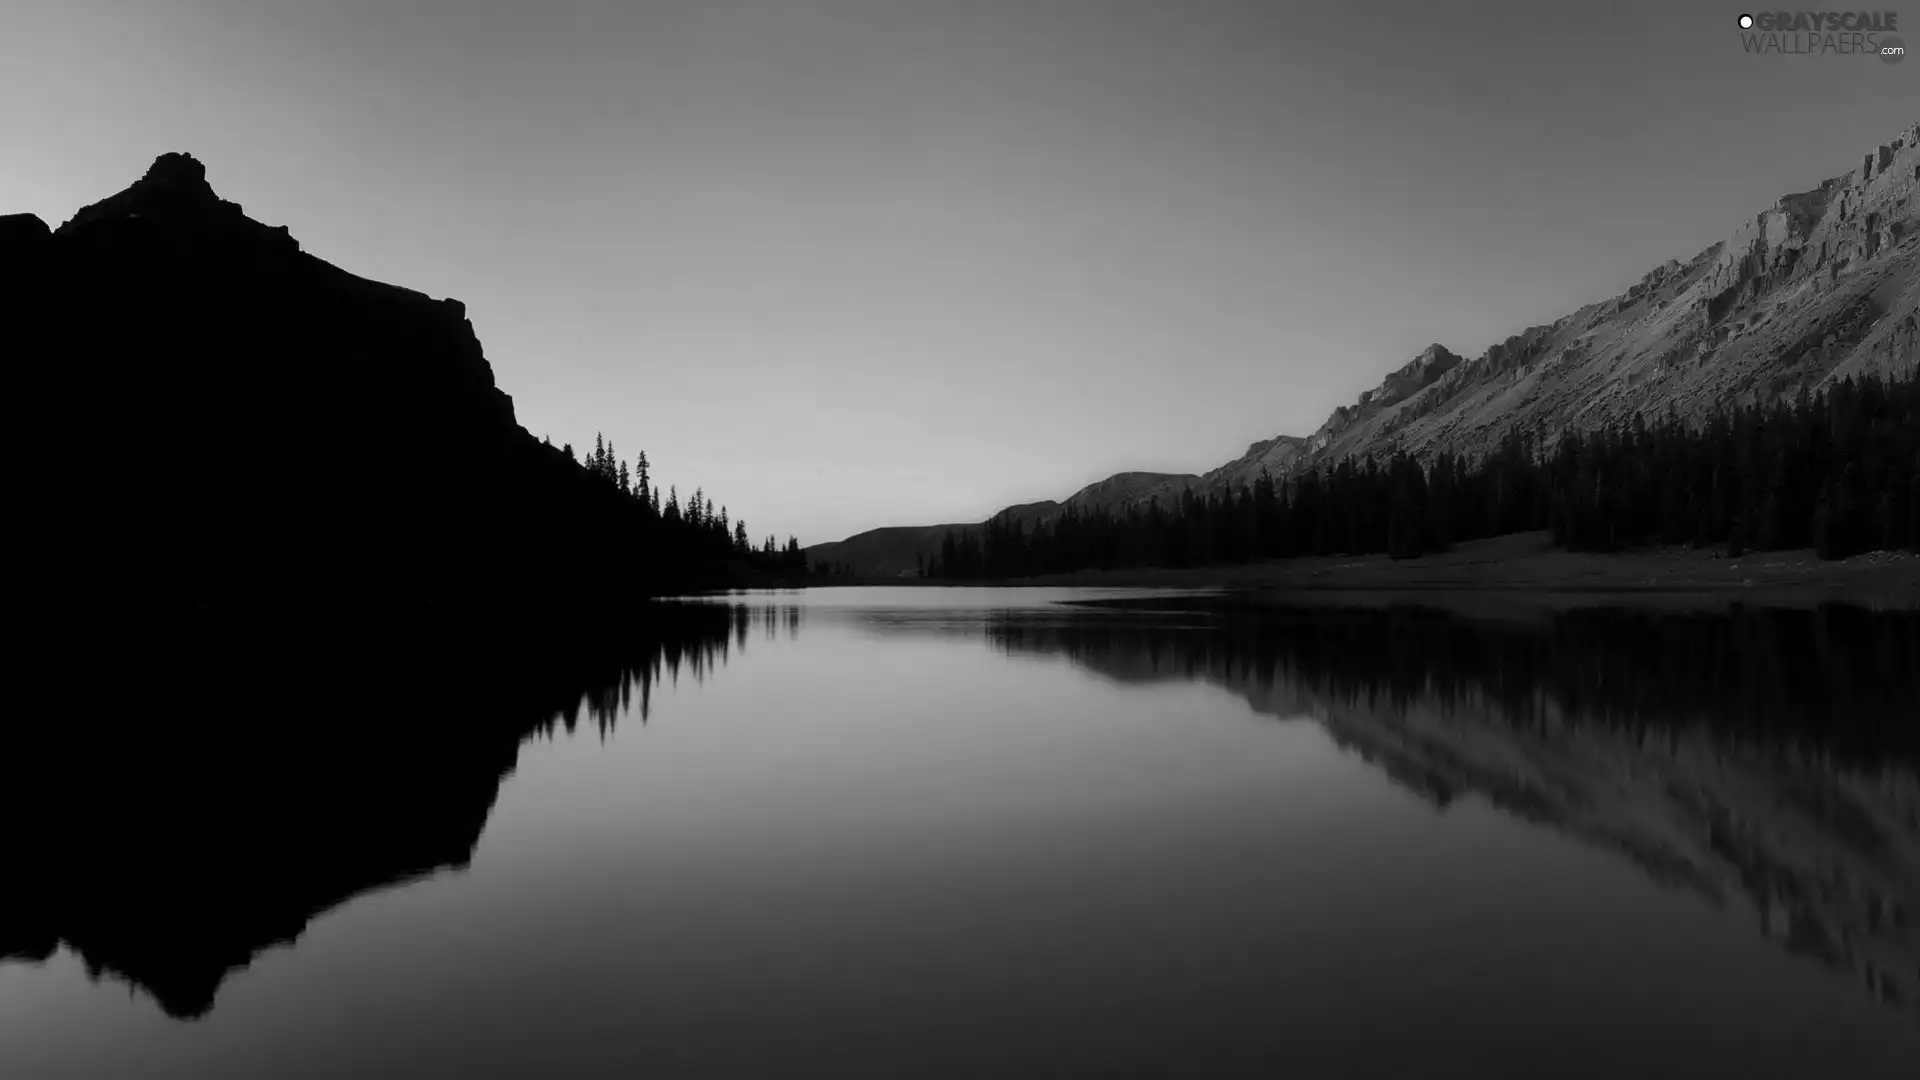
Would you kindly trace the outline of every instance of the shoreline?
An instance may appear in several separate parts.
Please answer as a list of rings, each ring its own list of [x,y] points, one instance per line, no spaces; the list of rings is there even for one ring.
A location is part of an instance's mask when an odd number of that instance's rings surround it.
[[[1396,561],[1383,555],[1306,557],[1188,568],[1143,567],[1081,571],[996,581],[862,581],[862,585],[955,585],[1119,587],[1216,589],[1329,600],[1344,596],[1359,600],[1413,596],[1437,600],[1450,595],[1496,596],[1566,604],[1636,602],[1736,602],[1794,606],[1832,602],[1901,609],[1920,608],[1920,556],[1905,552],[1876,552],[1823,562],[1810,550],[1771,551],[1728,557],[1722,550],[1674,548],[1605,554],[1567,551],[1552,547],[1543,531],[1462,543],[1446,553]]]

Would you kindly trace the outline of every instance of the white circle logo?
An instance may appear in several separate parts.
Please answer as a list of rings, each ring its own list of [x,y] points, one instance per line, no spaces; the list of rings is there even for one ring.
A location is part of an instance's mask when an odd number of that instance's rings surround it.
[[[1749,14],[1741,14],[1738,18],[1738,24],[1741,29],[1750,29],[1754,24],[1754,18]]]

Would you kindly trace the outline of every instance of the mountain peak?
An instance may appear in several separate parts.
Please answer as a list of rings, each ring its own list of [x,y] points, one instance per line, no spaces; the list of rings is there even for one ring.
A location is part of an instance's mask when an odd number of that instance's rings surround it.
[[[1351,457],[1486,455],[1517,432],[1550,442],[1568,429],[1590,430],[1672,412],[1697,420],[1730,403],[1758,405],[1845,376],[1909,372],[1920,360],[1920,122],[1864,155],[1858,166],[1807,191],[1786,194],[1690,259],[1668,258],[1622,293],[1525,330],[1467,360],[1435,342],[1350,404],[1337,407],[1293,466],[1313,468]],[[1243,458],[1208,475],[1239,477],[1256,468],[1258,442]]]
[[[211,189],[206,180],[206,172],[204,164],[190,154],[182,152],[170,152],[158,156],[142,178],[142,183],[179,188],[206,188],[210,193]]]
[[[234,226],[249,222],[238,204],[219,198],[207,180],[205,164],[187,152],[168,152],[157,157],[139,180],[113,196],[82,208],[60,230],[64,231],[105,221],[145,219],[178,225],[215,225]]]

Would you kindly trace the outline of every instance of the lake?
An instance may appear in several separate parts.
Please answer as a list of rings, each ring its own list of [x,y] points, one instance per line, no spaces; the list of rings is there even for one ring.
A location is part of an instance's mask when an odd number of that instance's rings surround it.
[[[747,594],[665,605],[610,629],[541,628],[538,650],[498,641],[469,655],[325,653],[232,639],[233,652],[165,643],[107,646],[14,739],[0,951],[0,1076],[27,1078],[774,1076],[1911,1077],[1920,1033],[1920,612],[1394,603],[1265,606],[1240,597],[1105,590],[878,588]]]

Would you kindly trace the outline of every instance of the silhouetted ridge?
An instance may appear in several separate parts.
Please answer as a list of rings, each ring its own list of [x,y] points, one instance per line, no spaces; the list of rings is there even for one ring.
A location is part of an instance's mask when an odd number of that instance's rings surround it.
[[[16,373],[26,476],[20,490],[37,585],[62,598],[93,594],[290,606],[486,597],[492,604],[577,602],[721,583],[759,555],[660,520],[605,468],[584,466],[521,428],[461,303],[365,279],[304,253],[285,228],[263,225],[217,194],[197,158],[164,154],[130,188],[81,209],[55,231],[28,215],[0,220],[0,292],[18,302],[5,333]],[[581,548],[620,552],[618,574],[576,556]]]
[[[51,238],[51,230],[37,215],[29,214],[0,215],[0,248],[15,258],[37,254],[39,245]]]
[[[106,220],[134,217],[179,224],[188,223],[198,226],[213,224],[237,225],[247,221],[239,205],[219,198],[207,180],[205,166],[199,161],[186,153],[166,153],[157,158],[140,180],[121,192],[79,210],[60,230],[64,233]]]

